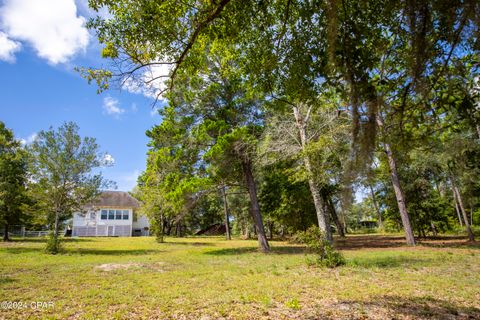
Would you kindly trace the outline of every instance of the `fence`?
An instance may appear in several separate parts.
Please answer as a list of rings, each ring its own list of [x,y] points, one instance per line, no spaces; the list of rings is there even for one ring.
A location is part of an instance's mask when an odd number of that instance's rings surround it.
[[[48,235],[50,231],[25,231],[24,236],[25,237],[44,237]],[[60,234],[62,234],[61,232]]]
[[[14,226],[16,227],[11,228],[8,233],[10,237],[43,237],[47,236],[50,232],[49,230],[33,231],[29,231],[25,230],[25,227],[21,226],[22,227],[18,227]],[[0,229],[0,234],[2,237],[4,233],[4,229]],[[58,232],[61,235],[65,234],[65,230],[62,230]]]

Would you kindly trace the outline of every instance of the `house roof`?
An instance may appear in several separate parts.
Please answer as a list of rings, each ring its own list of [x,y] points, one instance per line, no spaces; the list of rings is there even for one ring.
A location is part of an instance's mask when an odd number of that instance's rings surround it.
[[[113,207],[134,208],[138,208],[140,205],[139,201],[133,197],[127,192],[121,191],[103,191],[93,202],[86,205],[86,207]]]

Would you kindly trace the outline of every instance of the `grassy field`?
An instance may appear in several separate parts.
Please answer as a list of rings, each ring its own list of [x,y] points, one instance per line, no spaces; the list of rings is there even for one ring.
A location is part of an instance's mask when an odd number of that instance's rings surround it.
[[[15,309],[0,309],[0,319],[276,319],[480,319],[480,247],[476,245],[465,245],[463,240],[447,239],[425,242],[414,248],[404,247],[402,238],[379,236],[352,236],[337,244],[347,259],[347,265],[336,269],[324,269],[307,266],[305,253],[302,247],[282,242],[272,241],[272,254],[263,254],[256,251],[256,241],[238,240],[227,241],[215,237],[167,238],[167,243],[159,244],[152,238],[90,238],[65,240],[65,253],[55,256],[42,253],[43,241],[31,239],[0,244],[0,301],[14,301],[27,304]],[[32,302],[53,302],[53,306],[36,305],[32,308]]]

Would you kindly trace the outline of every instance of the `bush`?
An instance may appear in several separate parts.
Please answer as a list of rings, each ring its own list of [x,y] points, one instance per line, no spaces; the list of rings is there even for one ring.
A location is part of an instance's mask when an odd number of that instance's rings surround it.
[[[61,245],[60,238],[54,236],[54,232],[53,231],[49,233],[45,250],[46,253],[55,254],[59,253],[61,249]]]
[[[308,250],[316,255],[315,259],[308,259],[307,262],[310,265],[315,265],[319,266],[332,268],[343,265],[346,263],[345,259],[341,253],[333,248],[332,244],[327,240],[325,236],[319,228],[315,226],[311,226],[307,231],[298,233],[294,235],[293,240],[297,242],[300,242],[306,245]]]
[[[304,244],[304,236],[305,232],[300,231],[298,232],[297,232],[290,237],[288,238],[288,242],[292,244]]]

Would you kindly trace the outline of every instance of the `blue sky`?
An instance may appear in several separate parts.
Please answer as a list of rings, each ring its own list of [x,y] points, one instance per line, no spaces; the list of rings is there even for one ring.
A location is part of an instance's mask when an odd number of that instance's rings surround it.
[[[86,0],[0,0],[0,120],[13,130],[17,138],[29,143],[37,132],[61,125],[64,121],[74,121],[80,126],[80,135],[95,137],[103,152],[110,154],[114,160],[114,166],[101,169],[105,177],[116,182],[119,190],[131,190],[135,185],[138,174],[145,169],[145,164],[148,140],[144,132],[161,121],[160,116],[152,108],[152,99],[141,93],[131,93],[127,90],[113,89],[98,95],[96,85],[90,85],[73,70],[74,66],[97,67],[104,63],[99,57],[99,47],[93,34],[84,28],[84,21],[94,14],[86,8]],[[46,18],[43,9],[50,10]]]

